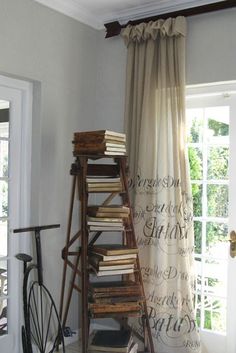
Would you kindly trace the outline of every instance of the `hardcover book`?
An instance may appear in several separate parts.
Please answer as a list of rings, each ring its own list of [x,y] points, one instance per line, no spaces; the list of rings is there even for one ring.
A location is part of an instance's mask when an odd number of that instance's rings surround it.
[[[92,313],[97,314],[115,313],[138,312],[141,310],[141,306],[139,303],[135,302],[126,302],[124,303],[102,304],[92,303],[89,304],[89,308]]]
[[[118,217],[113,218],[103,217],[89,217],[88,215],[87,219],[87,223],[90,224],[89,222],[96,222],[97,224],[106,223],[110,224],[113,223],[123,224],[123,219],[121,218],[116,218]]]
[[[90,254],[94,254],[98,256],[104,261],[118,260],[131,259],[135,259],[137,258],[137,254],[130,254],[114,255],[104,255],[94,250],[90,249]]]
[[[99,183],[101,182],[97,183],[87,183],[89,189],[89,187],[91,187],[96,188],[94,187],[103,188],[107,188],[111,187],[112,188],[116,187],[118,188],[122,188],[122,186],[121,182],[112,183],[106,182]]]
[[[90,225],[89,228],[90,231],[105,231],[103,232],[108,231],[122,231],[124,230],[124,226],[123,225],[121,226],[109,225],[111,226],[107,225],[108,226],[104,225]]]
[[[118,293],[122,292],[129,293],[127,292],[136,293],[140,293],[141,295],[141,283],[132,281],[128,280],[130,281],[118,281],[102,282],[90,283],[89,289],[92,293],[96,294],[108,292]]]
[[[92,206],[88,206],[88,212],[92,211],[108,213],[122,213],[129,214],[130,212],[130,211],[129,207],[124,206],[120,205],[116,205],[102,206],[90,205]]]
[[[103,261],[102,262],[101,257],[94,255],[90,256],[89,257],[89,261],[91,261],[96,265],[102,266],[125,265],[133,265],[137,262],[135,261],[137,260],[133,259],[115,260],[111,261]]]
[[[98,206],[90,205],[92,206],[88,206],[87,211],[89,216],[91,216],[99,218],[107,218],[105,217],[112,218],[118,217],[121,218],[128,218],[130,213],[130,209],[128,207],[124,206],[117,205],[103,206]]]
[[[93,136],[95,137],[99,137],[100,136],[104,138],[108,138],[112,139],[114,138],[118,138],[124,141],[126,141],[126,135],[123,133],[116,132],[108,130],[95,130],[93,131],[88,131],[78,132],[74,133],[74,136],[75,140],[82,137],[83,135],[85,138],[89,138]]]
[[[88,192],[117,192],[121,192],[122,190],[122,186],[120,185],[112,185],[112,183],[108,185],[100,185],[102,186],[95,185],[97,186],[90,184],[91,185],[87,185],[87,188]]]
[[[90,265],[95,273],[97,277],[106,276],[120,275],[127,274],[131,274],[135,271],[134,270],[133,268],[123,269],[105,270],[98,270],[91,265]]]
[[[93,333],[90,338],[89,343],[89,348],[88,346],[89,351],[93,350],[97,351],[110,352],[119,352],[128,353],[133,341],[132,334],[130,330],[121,330],[117,331],[113,330],[100,330],[93,332]]]
[[[121,181],[120,177],[101,177],[95,176],[97,177],[90,177],[92,176],[86,178],[86,180],[87,183],[104,183],[102,182],[109,183],[114,183],[121,182]]]
[[[98,254],[109,256],[110,255],[125,255],[138,254],[138,248],[134,247],[130,247],[126,245],[116,244],[103,244],[99,245],[95,245],[90,249],[94,252]]]
[[[143,302],[145,299],[145,297],[139,296],[126,296],[122,295],[124,296],[115,296],[109,297],[95,298],[91,297],[92,302],[99,304],[111,304],[129,302]]]

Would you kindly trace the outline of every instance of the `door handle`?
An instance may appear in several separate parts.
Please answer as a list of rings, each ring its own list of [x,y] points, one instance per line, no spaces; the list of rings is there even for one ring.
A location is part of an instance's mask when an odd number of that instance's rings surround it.
[[[230,240],[229,238],[230,246],[230,255],[233,259],[236,255],[236,233],[234,230],[230,232]]]

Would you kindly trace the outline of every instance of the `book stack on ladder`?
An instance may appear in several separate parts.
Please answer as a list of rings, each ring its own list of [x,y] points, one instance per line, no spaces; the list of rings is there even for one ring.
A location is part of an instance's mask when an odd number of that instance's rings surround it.
[[[80,154],[85,154],[89,155],[92,154],[96,154],[113,155],[111,156],[117,155],[121,156],[126,154],[126,138],[125,134],[115,132],[106,130],[100,130],[102,131],[97,131],[79,132],[74,134],[74,155],[76,156]]]
[[[130,353],[135,353],[139,350],[154,353],[153,345],[143,284],[136,240],[135,236],[130,202],[128,192],[127,158],[126,151],[126,138],[125,134],[104,130],[98,131],[80,132],[74,133],[74,154],[76,161],[72,164],[71,173],[74,177],[68,230],[71,226],[76,188],[76,182],[78,182],[79,198],[80,202],[81,230],[71,238],[68,235],[66,245],[62,252],[62,256],[64,260],[64,270],[62,288],[61,304],[63,304],[65,281],[65,271],[67,266],[73,269],[71,289],[77,289],[82,295],[82,353],[99,353],[103,352]],[[92,337],[89,337],[91,319],[96,320],[101,318],[114,318],[120,325],[120,330],[99,330],[92,333]],[[128,318],[136,318],[141,324],[142,330],[138,332],[131,328]],[[78,253],[68,250],[80,236],[81,245]],[[91,203],[94,194],[100,194],[98,199],[106,198],[98,204]],[[81,289],[76,285],[75,280],[77,273],[81,278]],[[66,311],[63,321],[65,325],[70,299],[67,300]],[[69,259],[69,255],[76,256],[75,266]],[[113,235],[119,233],[119,243],[114,240]],[[93,276],[99,278],[94,281]]]

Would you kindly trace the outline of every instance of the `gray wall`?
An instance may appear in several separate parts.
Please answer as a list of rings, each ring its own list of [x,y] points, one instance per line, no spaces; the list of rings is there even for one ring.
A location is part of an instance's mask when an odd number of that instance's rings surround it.
[[[42,239],[43,243],[45,264],[45,278],[56,299],[59,299],[62,266],[62,261],[60,257],[62,247],[64,246],[71,184],[71,178],[69,174],[70,165],[73,160],[71,143],[74,131],[93,128],[92,124],[95,110],[94,102],[95,96],[97,38],[98,32],[78,22],[38,4],[31,0],[1,0],[0,23],[0,46],[1,50],[0,73],[36,81],[35,86],[39,103],[38,107],[33,116],[33,132],[32,181],[33,187],[32,194],[35,198],[32,204],[32,223],[61,223],[61,228],[58,232],[52,231]],[[73,315],[73,319],[70,323],[73,328],[77,326],[77,315]],[[78,231],[78,225],[74,224],[74,230]],[[77,294],[73,300],[77,305]]]
[[[236,54],[236,8],[232,9],[187,18],[188,28],[188,32],[186,46],[186,78],[187,84],[207,83],[214,82],[232,80],[236,80],[236,68],[235,64]],[[124,103],[124,98],[126,54],[126,49],[121,38],[117,37],[108,39],[104,39],[104,33],[101,31],[100,36],[98,59],[99,72],[97,81],[96,100],[97,112],[96,110],[97,126],[104,125],[117,129],[122,129],[123,125]]]
[[[192,17],[188,18],[188,34],[186,51],[187,53],[187,84],[206,83],[232,80],[236,80],[236,70],[235,66],[236,52],[236,8]]]

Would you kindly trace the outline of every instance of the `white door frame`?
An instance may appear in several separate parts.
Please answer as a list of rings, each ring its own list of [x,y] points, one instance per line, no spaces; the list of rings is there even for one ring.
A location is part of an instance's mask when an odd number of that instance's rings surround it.
[[[228,267],[228,284],[227,289],[228,293],[227,300],[227,307],[230,308],[227,313],[227,330],[226,335],[216,333],[206,330],[201,330],[200,332],[202,340],[202,353],[208,353],[212,352],[219,353],[225,352],[228,353],[236,353],[236,313],[236,302],[235,298],[236,294],[236,281],[235,277],[236,273],[236,258],[234,259],[229,258]],[[233,111],[236,112],[236,81],[231,81],[229,82],[224,82],[209,84],[187,86],[187,98],[192,102],[194,102],[194,98],[209,98],[209,100],[214,99],[217,95],[222,98],[231,100],[229,106],[233,107]],[[236,151],[236,116],[230,115],[230,151],[229,174],[229,232],[232,230],[236,230],[236,226],[235,207],[234,207],[236,200],[236,187],[233,182],[236,175],[235,171],[236,159],[236,155],[234,151]],[[194,104],[190,103],[190,106],[194,106]],[[187,99],[187,107],[189,106]]]
[[[0,99],[10,101],[10,148],[12,143],[18,147],[13,151],[9,151],[9,182],[10,186],[9,203],[10,220],[9,229],[9,253],[8,260],[10,264],[8,274],[8,294],[9,292],[8,306],[9,310],[8,315],[8,334],[4,336],[0,337],[0,344],[1,350],[5,353],[17,353],[21,352],[21,333],[20,329],[22,320],[22,297],[21,293],[22,285],[21,281],[22,277],[21,273],[22,269],[19,263],[13,256],[18,252],[28,247],[27,240],[21,240],[19,236],[13,235],[12,230],[21,226],[27,226],[30,220],[31,180],[31,168],[32,124],[32,113],[33,83],[16,79],[0,75]]]

